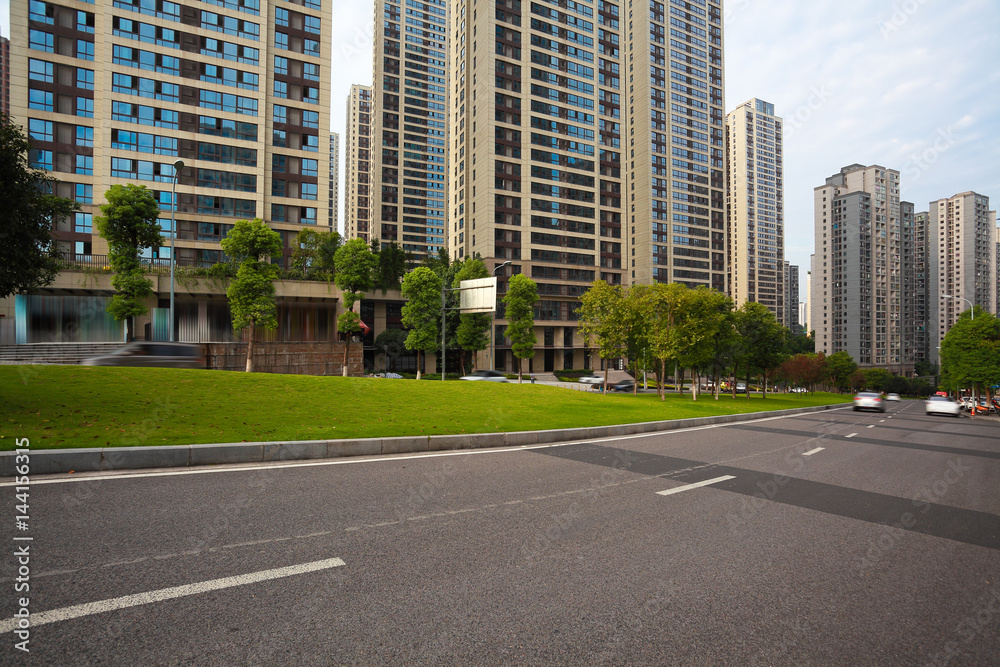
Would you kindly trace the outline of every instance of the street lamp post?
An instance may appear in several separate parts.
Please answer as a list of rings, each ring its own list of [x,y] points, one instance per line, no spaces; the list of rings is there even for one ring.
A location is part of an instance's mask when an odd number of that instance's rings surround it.
[[[970,305],[970,319],[974,321],[974,304],[969,300],[963,297],[955,296],[947,294],[940,295],[946,298],[950,298],[964,301]]]
[[[170,260],[170,290],[169,313],[169,341],[174,343],[175,337],[174,329],[175,315],[175,284],[174,273],[175,255],[174,240],[176,236],[176,211],[177,207],[176,198],[176,186],[179,179],[180,172],[184,167],[184,162],[179,159],[174,162],[174,173],[172,183],[171,212]]]
[[[495,336],[495,308],[491,317],[491,338],[490,361],[490,370],[495,370],[495,346],[494,342]],[[499,270],[513,263],[509,260],[493,268],[492,275],[495,276]]]

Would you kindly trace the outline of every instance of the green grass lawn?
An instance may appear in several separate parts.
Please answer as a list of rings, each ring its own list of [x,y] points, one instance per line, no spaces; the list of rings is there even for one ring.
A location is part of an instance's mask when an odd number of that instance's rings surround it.
[[[532,384],[326,377],[190,370],[69,366],[0,366],[0,451],[13,449],[15,438],[29,437],[33,448],[98,447],[345,438],[495,432],[580,427],[748,412],[848,402],[850,398],[827,393],[733,398],[725,394],[719,402],[703,394],[696,403],[688,396],[671,395],[662,404],[655,394],[600,394]]]

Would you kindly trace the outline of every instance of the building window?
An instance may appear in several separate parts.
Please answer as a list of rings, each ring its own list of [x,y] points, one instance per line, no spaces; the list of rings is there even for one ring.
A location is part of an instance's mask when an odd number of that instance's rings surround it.
[[[75,186],[75,192],[74,197],[75,201],[81,204],[93,204],[93,186],[90,184],[85,184],[77,183]]]
[[[77,68],[76,73],[76,87],[81,89],[90,90],[94,90],[94,71],[92,70],[81,68]]]
[[[75,143],[77,146],[88,147],[93,147],[94,132],[94,128],[86,126],[76,126],[75,130]]]
[[[273,123],[281,123],[283,124],[287,123],[287,114],[288,110],[286,106],[280,105],[273,105]]]
[[[321,19],[315,16],[307,15],[304,18],[304,25],[306,32],[308,32],[317,35],[321,35]]]
[[[75,116],[82,117],[92,118],[94,114],[94,100],[89,98],[77,97],[76,100]]]
[[[272,196],[278,196],[282,197],[286,196],[286,181],[278,179],[272,179]]]
[[[288,58],[279,56],[274,56],[274,73],[277,74],[288,75]]]
[[[273,136],[272,145],[275,147],[286,147],[287,141],[287,135],[286,131],[282,130],[273,130]]]
[[[315,111],[302,110],[302,126],[309,128],[319,128],[319,113]]]
[[[316,200],[318,192],[318,185],[315,183],[301,183],[301,199]]]
[[[29,20],[40,23],[50,24],[54,24],[55,6],[49,3],[38,0],[31,0],[29,3]]]
[[[93,34],[94,33],[95,19],[93,13],[82,11],[77,11],[77,16],[76,31]]]
[[[283,155],[278,155],[276,154],[272,156],[272,171],[278,173],[286,173],[286,168],[287,158]]]
[[[78,39],[76,45],[76,57],[79,59],[94,61],[94,42]]]
[[[282,8],[276,8],[275,13],[275,21],[276,25],[280,26],[289,27],[289,18],[290,14],[289,10]]]
[[[33,89],[29,89],[29,108],[38,110],[49,111],[54,111],[53,96],[52,92]]]
[[[305,158],[301,158],[301,174],[307,176],[318,176],[318,160]]]
[[[317,222],[317,209],[314,207],[302,207],[300,210],[300,224],[310,224],[315,225]]]
[[[74,228],[74,232],[79,233],[92,233],[92,213],[75,212]]]
[[[50,53],[54,53],[54,37],[52,33],[31,29],[29,32],[29,48]]]
[[[287,98],[288,85],[286,81],[274,80],[274,96],[280,98]]]
[[[288,50],[289,46],[289,38],[288,34],[281,32],[275,32],[275,47],[284,50]]]
[[[53,166],[53,152],[49,150],[42,150],[33,148],[29,150],[29,166],[35,169],[48,170],[52,170]]]
[[[29,119],[28,130],[29,137],[34,140],[43,141],[53,141],[53,122],[36,119]]]
[[[317,40],[307,39],[303,40],[304,49],[304,53],[311,55],[318,56],[320,55],[320,42]]]
[[[317,152],[319,148],[318,135],[310,135],[304,134],[302,137],[302,150]]]
[[[87,155],[75,155],[75,168],[74,173],[82,175],[93,175],[93,156]]]
[[[271,204],[271,218],[272,222],[286,222],[286,207],[281,204]]]
[[[50,83],[54,82],[54,65],[50,62],[33,59],[29,59],[29,79],[32,80]]]
[[[303,78],[313,81],[320,81],[320,65],[313,63],[303,63]]]

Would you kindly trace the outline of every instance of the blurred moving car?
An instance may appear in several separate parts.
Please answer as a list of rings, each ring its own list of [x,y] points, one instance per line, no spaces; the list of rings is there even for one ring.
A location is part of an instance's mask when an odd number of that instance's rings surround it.
[[[879,412],[885,412],[885,404],[880,394],[873,392],[859,392],[854,398],[853,410],[857,411],[865,409],[875,410]]]
[[[200,344],[146,341],[135,341],[112,353],[93,357],[83,360],[80,364],[91,366],[140,367],[184,368],[201,369],[207,368],[207,362]]]
[[[803,387],[795,387],[797,388],[793,388],[789,391],[792,393],[807,393],[807,389]]]
[[[925,403],[925,412],[927,415],[938,414],[950,415],[955,417],[959,417],[961,408],[958,403],[945,396],[934,395],[929,397]]]
[[[603,384],[605,379],[601,376],[595,375],[585,376],[579,378],[578,382],[586,384]]]
[[[473,381],[482,381],[505,382],[509,382],[505,374],[501,372],[493,370],[477,370],[470,375],[461,377],[460,380]]]
[[[613,391],[622,392],[633,392],[635,385],[634,381],[630,380],[624,380],[614,384],[610,387]]]
[[[901,400],[901,398],[898,394],[894,393],[889,393],[885,398],[886,401],[890,401],[897,402]]]
[[[737,382],[736,387],[736,393],[748,393],[747,386],[745,382]]]

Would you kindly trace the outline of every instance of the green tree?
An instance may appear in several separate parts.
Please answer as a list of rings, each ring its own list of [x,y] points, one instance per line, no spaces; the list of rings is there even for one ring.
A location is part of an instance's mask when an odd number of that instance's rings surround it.
[[[534,320],[533,307],[539,300],[537,293],[537,286],[534,281],[522,274],[516,274],[509,279],[507,292],[503,299],[505,306],[505,316],[508,322],[504,336],[511,340],[513,354],[518,360],[518,381],[522,382],[522,360],[534,356],[534,346],[537,341],[534,331]]]
[[[991,394],[990,389],[993,385],[1000,384],[1000,323],[995,316],[977,307],[975,311],[976,316],[973,320],[969,311],[963,312],[955,323],[948,331],[941,344],[941,361],[942,385],[946,390],[954,391],[971,387],[979,393]]]
[[[4,212],[0,218],[0,299],[50,284],[59,271],[61,256],[51,235],[55,222],[73,213],[78,207],[75,202],[49,194],[55,181],[44,172],[29,168],[29,143],[22,127],[12,124],[8,116],[0,113],[0,209]]]
[[[404,329],[384,329],[375,339],[375,347],[383,352],[384,358],[384,371],[395,370],[395,363],[402,355],[405,348],[407,333]]]
[[[686,299],[690,290],[686,285],[679,283],[664,284],[659,283],[652,285],[649,297],[649,312],[651,320],[650,345],[651,353],[658,363],[657,371],[658,391],[661,401],[665,400],[666,369],[668,364],[676,364],[679,357],[679,342],[677,328]]]
[[[383,290],[396,290],[400,289],[402,279],[406,272],[407,256],[404,250],[394,241],[379,250],[377,254],[378,260],[376,287]]]
[[[277,327],[275,291],[273,282],[278,274],[277,267],[270,263],[270,258],[280,255],[283,247],[281,236],[275,231],[270,229],[259,217],[251,221],[239,219],[221,241],[222,249],[239,267],[227,290],[234,331],[238,333],[247,332],[248,341],[246,367],[246,372],[253,372],[253,351],[257,327],[272,330]]]
[[[815,353],[815,340],[802,332],[794,335],[790,330],[787,335],[788,337],[788,352],[793,355],[802,354],[811,354]]]
[[[300,273],[302,277],[319,280],[328,280],[334,276],[335,270],[335,254],[342,244],[342,239],[339,233],[335,231],[323,232],[310,229],[302,229],[296,237],[291,260],[292,269]]]
[[[159,248],[162,244],[161,228],[158,222],[159,208],[153,193],[143,185],[123,185],[113,185],[105,194],[106,203],[100,206],[102,215],[95,218],[94,224],[100,236],[107,241],[109,248],[109,263],[114,273],[111,282],[116,291],[107,310],[118,320],[126,320],[126,339],[131,342],[134,338],[134,317],[148,313],[147,299],[153,294],[153,283],[146,276],[141,263],[142,250]]]
[[[742,363],[746,369],[748,386],[752,373],[759,373],[764,385],[763,397],[766,398],[768,382],[785,359],[786,342],[785,335],[787,329],[778,324],[774,315],[767,307],[759,303],[748,301],[737,311],[736,328],[740,338]]]
[[[621,287],[612,285],[603,280],[596,280],[580,299],[580,305],[577,310],[578,316],[578,332],[586,340],[588,349],[593,345],[599,357],[606,362],[621,355],[623,342],[623,329],[620,317],[623,294]],[[604,390],[607,390],[608,374],[605,370],[604,379]]]
[[[847,351],[839,351],[825,358],[825,362],[827,377],[828,381],[842,393],[850,387],[852,375],[857,371],[857,365]]]
[[[347,377],[350,344],[352,335],[362,332],[361,320],[358,314],[353,311],[354,304],[358,301],[363,293],[372,289],[374,273],[377,263],[377,259],[363,239],[355,238],[347,241],[336,252],[334,259],[336,268],[335,281],[342,292],[345,312],[338,317],[338,331],[346,335],[346,341],[343,365],[343,375]]]
[[[870,368],[864,370],[865,382],[865,387],[870,390],[878,392],[887,390],[886,387],[892,375],[888,370],[881,368]]]
[[[471,361],[475,360],[477,353],[487,348],[490,341],[489,332],[492,325],[492,315],[487,313],[462,313],[460,317],[460,321],[455,334],[456,342],[460,350],[461,369],[466,372],[466,353],[470,353]],[[461,281],[488,278],[489,272],[482,260],[477,257],[469,257],[463,262],[452,283],[452,288],[459,288]]]
[[[439,330],[442,284],[441,278],[431,269],[425,266],[421,266],[406,274],[402,284],[402,294],[407,300],[402,309],[402,324],[409,329],[405,344],[406,348],[422,354],[425,362],[427,351],[436,349],[439,342]],[[421,364],[417,365],[417,380],[421,377]]]
[[[633,394],[637,394],[639,374],[645,362],[650,343],[652,329],[650,316],[652,303],[650,285],[635,284],[622,290],[622,297],[618,302],[617,318],[620,324],[620,334],[622,349],[628,361],[628,367],[635,381],[633,384]]]

